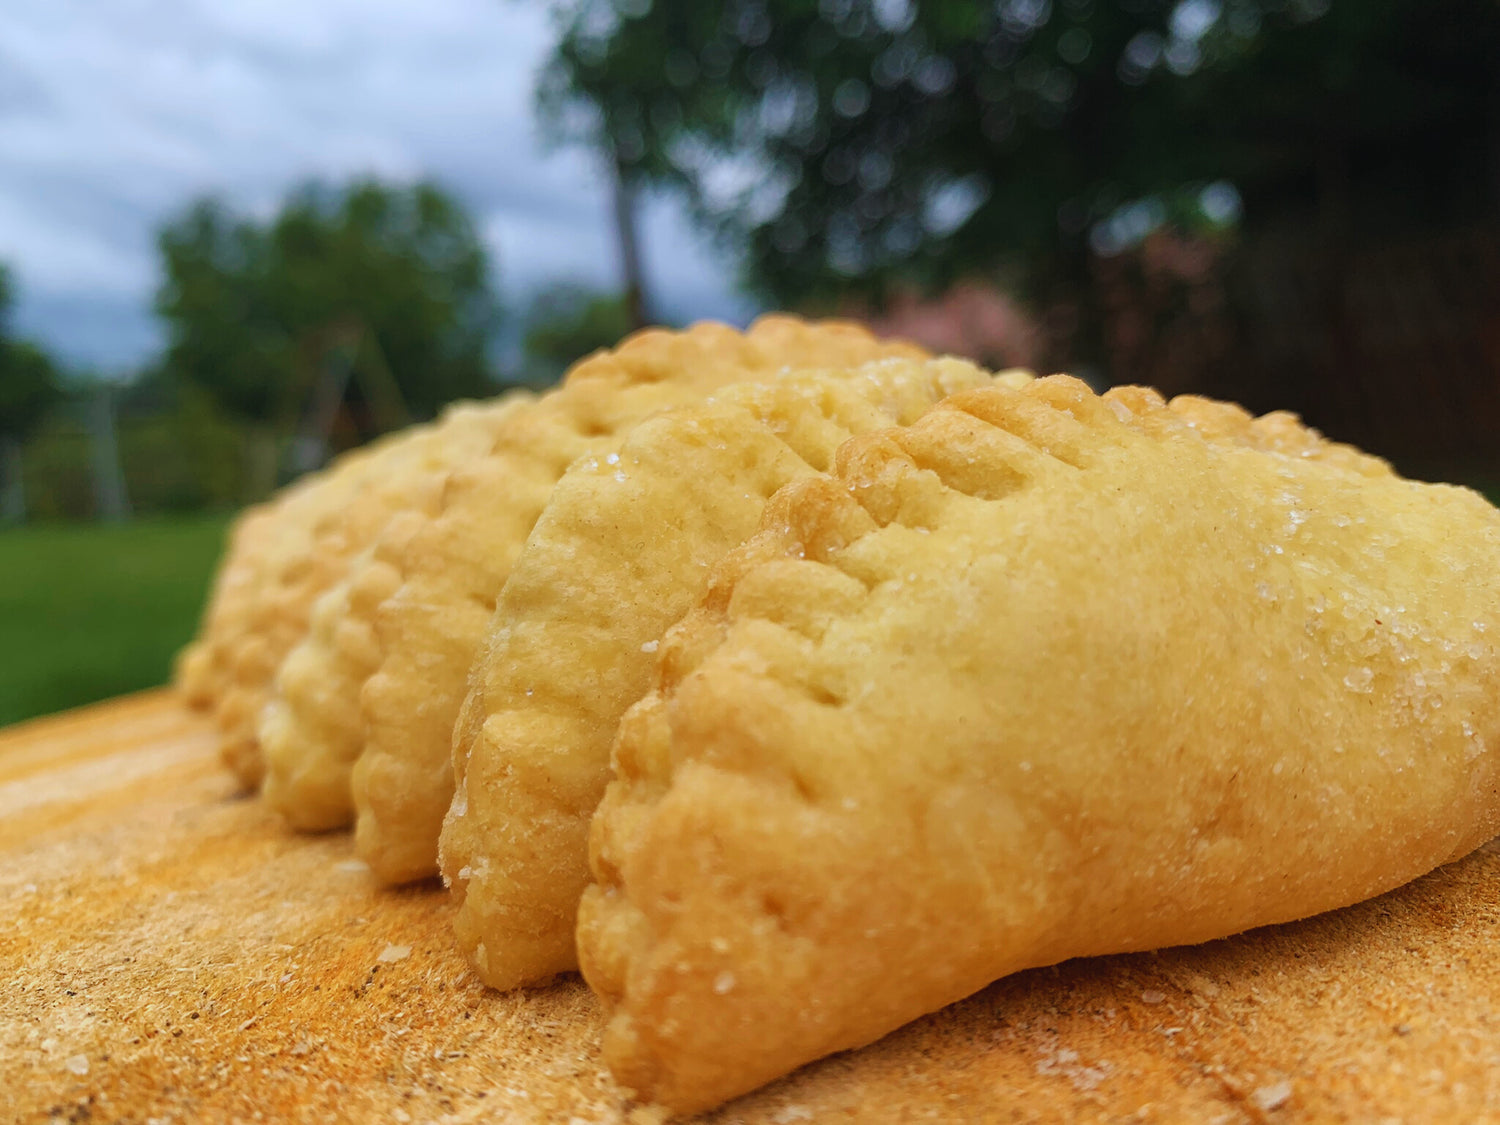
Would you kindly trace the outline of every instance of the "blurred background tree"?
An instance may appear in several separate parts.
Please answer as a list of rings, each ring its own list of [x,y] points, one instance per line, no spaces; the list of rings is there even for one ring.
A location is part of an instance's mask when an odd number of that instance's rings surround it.
[[[1288,405],[1335,432],[1399,456],[1490,455],[1500,424],[1500,332],[1486,296],[1500,286],[1500,65],[1500,7],[1487,0],[997,0],[564,0],[556,5],[559,41],[538,86],[539,102],[565,136],[610,146],[627,179],[682,189],[703,222],[739,254],[747,284],[776,305],[876,312],[893,299],[978,282],[1018,294],[1039,326],[1033,362],[1087,373],[1100,382],[1135,381],[1238,398],[1259,409]]]
[[[24,521],[27,510],[22,445],[40,425],[48,412],[61,396],[58,371],[52,359],[37,345],[13,336],[8,322],[13,297],[9,271],[0,264],[0,522],[11,523]]]
[[[435,411],[455,398],[493,394],[496,389],[489,353],[500,310],[491,288],[490,262],[469,218],[457,202],[430,183],[399,189],[364,180],[339,190],[313,184],[294,193],[267,224],[234,215],[216,200],[200,200],[160,233],[164,280],[156,303],[171,335],[161,374],[205,390],[220,409],[249,429],[249,495],[262,496],[275,484],[280,446],[294,431],[291,468],[300,472],[321,463],[328,453]]]
[[[524,316],[522,346],[525,359],[523,378],[528,385],[541,386],[555,382],[570,365],[598,349],[612,347],[635,327],[628,295],[604,293],[571,283],[557,283],[544,288],[534,296]]]

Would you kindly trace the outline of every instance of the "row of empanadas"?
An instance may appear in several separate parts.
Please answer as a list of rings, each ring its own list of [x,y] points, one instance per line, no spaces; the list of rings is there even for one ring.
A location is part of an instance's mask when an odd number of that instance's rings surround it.
[[[240,519],[205,616],[203,633],[179,661],[179,681],[190,704],[213,708],[223,735],[222,755],[247,789],[265,783],[267,797],[297,827],[315,830],[346,825],[355,814],[349,771],[364,756],[361,846],[380,876],[394,882],[436,873],[436,835],[451,793],[447,746],[469,664],[512,560],[563,470],[576,458],[658,409],[700,398],[715,388],[748,379],[769,379],[803,363],[842,367],[885,356],[919,356],[913,345],[878,341],[857,326],[769,315],[743,333],[709,323],[682,332],[646,331],[577,365],[558,389],[539,398],[517,393],[491,403],[456,407],[437,423],[391,437],[345,457]]]
[[[400,438],[243,519],[181,680],[197,702],[230,695],[282,653],[271,703],[255,715],[270,800],[301,828],[356,826],[361,853],[388,882],[431,873],[442,819],[442,869],[459,897],[458,936],[485,981],[502,988],[535,982],[578,964],[613,1011],[605,1051],[622,1083],[680,1110],[711,1105],[820,1055],[871,1040],[1010,971],[1071,956],[1200,940],[1357,901],[1463,853],[1500,827],[1493,748],[1500,740],[1500,515],[1471,492],[1402,481],[1382,461],[1325,441],[1285,413],[1254,419],[1235,406],[1123,387],[1101,398],[1073,379],[990,374],[841,327],[768,317],[743,335],[714,326],[639,336],[583,364],[552,394],[474,409],[489,427],[473,445],[399,457]],[[298,561],[334,542],[335,563]]]

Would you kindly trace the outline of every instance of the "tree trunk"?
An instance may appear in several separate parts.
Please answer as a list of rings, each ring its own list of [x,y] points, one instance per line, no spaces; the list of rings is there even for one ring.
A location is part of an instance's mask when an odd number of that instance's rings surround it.
[[[1489,211],[1492,218],[1500,215],[1500,65],[1492,72],[1490,94],[1488,101],[1488,148],[1489,194]]]
[[[612,194],[613,213],[619,245],[625,307],[629,324],[633,330],[645,327],[650,321],[643,269],[639,248],[634,189],[623,161],[611,146]]]
[[[0,439],[0,492],[0,523],[23,523],[26,517],[26,504],[24,488],[22,454],[22,443],[15,436],[3,435]]]
[[[94,494],[96,515],[105,522],[116,523],[129,519],[131,511],[125,480],[120,464],[113,408],[109,389],[101,385],[96,389],[89,406]]]

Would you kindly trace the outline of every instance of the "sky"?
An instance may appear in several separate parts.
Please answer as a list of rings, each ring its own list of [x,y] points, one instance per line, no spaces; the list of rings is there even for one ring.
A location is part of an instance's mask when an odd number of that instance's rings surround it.
[[[550,22],[539,0],[43,0],[0,0],[0,260],[11,267],[17,300],[13,325],[71,363],[112,375],[126,375],[160,349],[163,334],[149,307],[160,278],[153,241],[156,229],[201,194],[214,193],[247,213],[269,216],[289,188],[312,177],[336,182],[366,173],[401,181],[431,176],[467,204],[497,262],[497,289],[513,311],[541,284],[565,279],[613,289],[619,281],[606,180],[586,149],[549,147],[534,120],[531,86],[550,45]],[[732,269],[670,199],[651,199],[642,210],[646,276],[657,308],[674,320],[713,315],[743,323],[752,307],[733,290]]]

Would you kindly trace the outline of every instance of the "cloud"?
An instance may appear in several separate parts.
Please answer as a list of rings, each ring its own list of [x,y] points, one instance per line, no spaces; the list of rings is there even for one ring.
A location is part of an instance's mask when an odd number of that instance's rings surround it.
[[[154,230],[198,194],[215,193],[244,209],[267,215],[290,187],[311,177],[338,180],[368,172],[401,180],[430,175],[449,187],[473,210],[497,253],[503,289],[510,296],[557,276],[611,286],[617,275],[605,185],[587,152],[548,149],[534,130],[532,80],[551,43],[544,5],[493,0],[136,0],[103,6],[82,0],[49,0],[44,4],[13,6],[0,26],[0,152],[5,152],[6,176],[0,184],[0,258],[14,266],[19,293],[18,322],[73,359],[119,370],[144,360],[160,341],[148,307],[157,281]],[[732,293],[728,271],[671,201],[655,200],[645,216],[647,266],[664,305],[685,316],[747,309]]]

